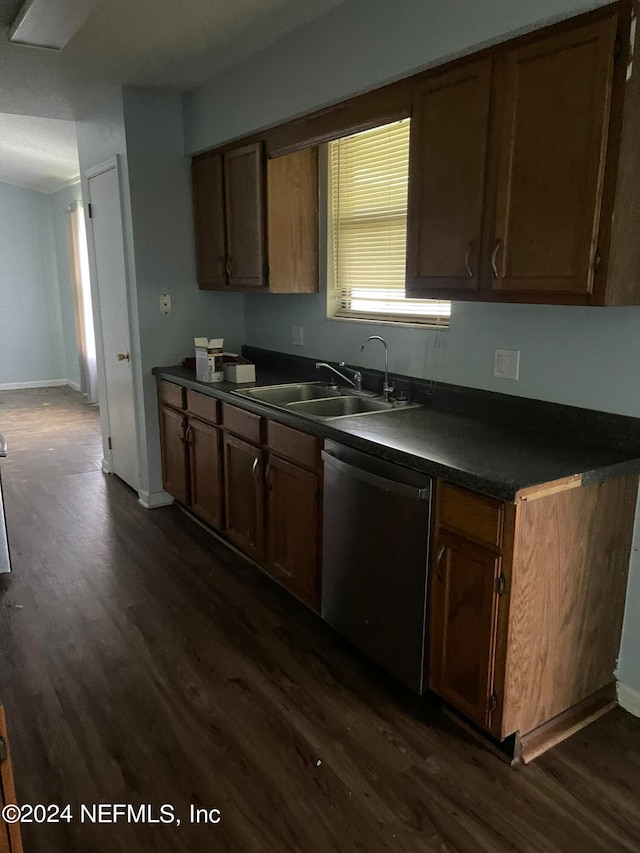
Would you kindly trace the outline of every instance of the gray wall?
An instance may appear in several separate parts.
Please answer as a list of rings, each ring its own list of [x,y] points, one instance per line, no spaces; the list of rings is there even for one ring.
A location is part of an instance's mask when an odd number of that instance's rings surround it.
[[[150,371],[156,365],[181,363],[184,357],[193,355],[193,336],[225,336],[225,346],[237,349],[244,341],[243,295],[205,292],[199,290],[196,282],[190,174],[190,160],[183,155],[183,125],[181,96],[162,92],[125,89],[123,94],[125,129],[135,253],[135,275],[139,326],[144,414],[146,429],[146,455],[148,462],[148,484],[142,487],[152,493],[159,492],[162,488],[155,380]],[[172,296],[172,314],[160,314],[158,297],[167,292]]]
[[[103,164],[115,156],[119,159],[130,316],[131,349],[140,464],[140,493],[144,502],[162,494],[156,389],[151,370],[155,365],[174,364],[193,354],[193,336],[224,334],[228,345],[238,348],[244,340],[244,308],[242,295],[205,293],[198,290],[195,274],[190,186],[190,164],[183,152],[183,117],[181,96],[164,92],[105,87],[88,91],[76,105],[79,157],[86,198],[86,170]],[[173,312],[169,315],[160,315],[158,297],[162,293],[172,294]],[[99,360],[99,383],[104,395],[104,373]],[[104,423],[103,436],[109,434]]]
[[[393,370],[463,385],[632,415],[640,416],[640,339],[637,333],[640,308],[600,309],[454,303],[450,330],[439,333],[326,319],[325,296],[275,296],[251,294],[245,298],[246,338],[250,344],[317,357],[340,359],[380,368],[382,355],[372,347],[360,355],[358,346],[367,334],[382,333],[389,342]],[[196,152],[365,90],[509,35],[600,4],[571,0],[550,0],[479,3],[467,0],[438,3],[433,0],[405,0],[391,4],[383,0],[347,0],[344,4],[185,96],[185,151]],[[620,679],[640,691],[640,560],[635,549],[633,556],[619,673]],[[520,382],[499,381],[492,377],[493,351],[496,347],[521,349]],[[304,324],[305,347],[291,346],[291,324]]]
[[[16,386],[66,380],[67,375],[64,350],[54,234],[49,197],[44,194],[0,182],[0,366],[0,387],[12,384]]]
[[[57,268],[57,276],[59,288],[65,363],[65,376],[78,391],[80,382],[79,356],[77,344],[74,309],[74,296],[71,278],[70,261],[67,240],[67,215],[66,210],[69,204],[82,198],[80,182],[49,195]]]

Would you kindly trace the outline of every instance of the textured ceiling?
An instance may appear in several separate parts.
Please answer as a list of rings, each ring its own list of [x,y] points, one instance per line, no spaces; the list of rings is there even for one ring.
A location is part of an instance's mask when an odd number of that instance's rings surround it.
[[[38,156],[33,149],[41,151],[42,179],[55,178],[62,166],[62,140],[60,123],[34,125],[31,129],[17,121],[13,123],[10,146],[5,142],[2,128],[11,124],[7,117],[27,116],[72,121],[76,87],[100,83],[166,88],[183,91],[196,87],[218,73],[272,43],[282,36],[344,2],[340,0],[103,0],[62,52],[40,50],[7,43],[8,30],[22,4],[21,0],[0,0],[0,180],[36,187],[25,179],[29,172],[36,178]],[[18,176],[18,163],[20,147],[31,164]],[[19,145],[19,125],[24,127],[23,145]]]
[[[47,193],[67,185],[79,175],[78,158],[74,123],[69,121],[0,114],[0,181],[14,184]]]

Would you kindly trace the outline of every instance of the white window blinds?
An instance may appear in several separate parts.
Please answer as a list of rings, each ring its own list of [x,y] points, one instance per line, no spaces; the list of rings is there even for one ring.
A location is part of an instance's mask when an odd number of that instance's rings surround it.
[[[406,119],[339,139],[329,144],[329,219],[330,259],[333,263],[334,303],[333,316],[365,318],[440,325],[448,325],[451,303],[437,300],[407,299],[404,294],[405,281],[408,177],[410,120]]]

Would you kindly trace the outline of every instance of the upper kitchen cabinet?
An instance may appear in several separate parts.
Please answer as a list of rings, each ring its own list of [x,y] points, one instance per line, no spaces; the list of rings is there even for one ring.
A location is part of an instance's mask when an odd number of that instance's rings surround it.
[[[264,176],[262,147],[259,142],[227,152],[224,156],[225,214],[227,245],[226,269],[230,288],[245,289],[261,288],[266,285],[266,262],[264,250]]]
[[[635,139],[640,118],[640,76],[633,64],[630,3],[622,3],[484,52],[481,57],[454,64],[449,71],[429,73],[414,95],[408,229],[407,296],[464,300],[595,305],[639,304],[640,300],[640,251],[632,235],[640,225],[640,206],[631,189],[640,179],[640,155]]]
[[[223,152],[208,153],[193,159],[192,171],[198,283],[201,289],[246,291],[259,290],[276,293],[318,292],[318,199],[317,148],[306,149],[266,162],[262,143],[253,143]]]
[[[224,195],[223,159],[221,154],[213,154],[194,159],[192,166],[192,178],[194,213],[194,226],[198,283],[201,289],[223,289],[227,284],[226,258],[227,260]]]
[[[478,62],[470,62],[449,72],[435,75],[417,88],[412,121],[410,151],[409,214],[410,227],[407,242],[407,283],[411,290],[432,288],[458,290],[477,289],[479,285],[480,255],[484,208],[492,73],[491,58]]]
[[[495,128],[499,162],[497,180],[495,235],[489,259],[493,290],[585,294],[592,293],[596,261],[607,148],[617,20],[609,19],[515,48],[501,57],[503,94],[499,97],[502,114]]]

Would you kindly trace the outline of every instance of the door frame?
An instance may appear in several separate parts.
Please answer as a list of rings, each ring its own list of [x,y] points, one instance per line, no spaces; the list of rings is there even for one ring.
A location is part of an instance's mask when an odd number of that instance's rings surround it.
[[[99,393],[99,406],[102,432],[103,448],[102,469],[104,473],[113,473],[113,457],[108,440],[111,433],[105,365],[105,354],[99,286],[97,271],[93,227],[93,221],[89,215],[91,201],[90,180],[102,174],[114,170],[116,176],[124,260],[125,276],[124,284],[127,306],[128,325],[131,359],[133,406],[138,477],[137,492],[140,488],[141,462],[139,406],[139,395],[134,367],[138,361],[139,346],[133,344],[136,339],[132,322],[132,311],[131,288],[129,270],[129,253],[126,238],[120,163],[120,154],[113,157],[96,166],[85,169],[83,177],[86,190],[83,194],[86,201],[84,209],[87,239],[96,343],[96,353]]]

